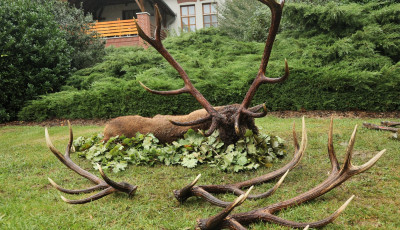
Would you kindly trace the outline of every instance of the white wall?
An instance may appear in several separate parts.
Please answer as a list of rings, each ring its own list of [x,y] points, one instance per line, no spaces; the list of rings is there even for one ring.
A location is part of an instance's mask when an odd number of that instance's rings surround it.
[[[103,18],[105,18],[106,19],[101,21],[113,21],[118,19],[116,18],[120,18],[122,21],[122,11],[127,10],[132,10],[139,9],[139,8],[135,2],[127,4],[123,4],[111,5],[105,6],[101,16]]]
[[[217,3],[219,7],[221,4],[225,2],[225,0],[198,0],[195,2],[189,2],[178,4],[178,0],[164,0],[165,3],[169,5],[169,6],[176,14],[176,19],[173,23],[169,25],[167,29],[178,34],[181,32],[181,15],[180,8],[181,6],[190,5],[195,5],[196,17],[196,29],[200,29],[203,28],[203,12],[202,5],[205,3]]]

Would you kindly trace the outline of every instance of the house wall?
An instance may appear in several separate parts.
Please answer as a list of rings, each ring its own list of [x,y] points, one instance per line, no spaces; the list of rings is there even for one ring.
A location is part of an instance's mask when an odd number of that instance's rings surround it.
[[[122,20],[123,18],[123,11],[130,10],[135,10],[138,12],[140,12],[140,10],[138,6],[135,2],[136,1],[132,1],[132,3],[124,4],[114,4],[105,6],[102,12],[101,17],[104,19],[100,21],[113,21],[118,19],[118,18]],[[145,8],[148,9],[152,8],[148,2],[146,0],[145,2]],[[98,12],[100,11],[99,9]]]
[[[180,7],[182,6],[189,5],[193,5],[195,6],[196,16],[196,29],[200,29],[203,28],[203,6],[201,6],[205,3],[217,3],[218,6],[220,6],[226,1],[224,0],[164,0],[165,3],[169,5],[169,6],[176,14],[176,20],[174,20],[172,24],[169,25],[167,29],[171,31],[173,33],[180,34],[181,30],[181,12]]]
[[[112,46],[116,47],[129,46],[141,46],[142,44],[140,41],[138,36],[134,37],[119,37],[106,39],[106,47]]]

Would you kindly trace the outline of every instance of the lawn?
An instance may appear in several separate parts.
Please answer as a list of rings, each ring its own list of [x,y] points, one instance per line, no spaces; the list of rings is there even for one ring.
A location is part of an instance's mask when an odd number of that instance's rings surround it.
[[[288,156],[272,167],[244,173],[225,173],[206,166],[189,169],[178,166],[130,167],[125,171],[116,174],[108,172],[109,177],[117,181],[125,181],[139,186],[135,196],[129,199],[126,194],[116,193],[97,201],[82,205],[65,204],[60,198],[60,194],[72,200],[86,195],[63,195],[49,184],[47,177],[51,178],[63,187],[76,189],[87,187],[92,184],[65,167],[57,159],[46,147],[43,127],[35,126],[6,126],[0,128],[0,229],[193,229],[197,218],[206,218],[222,210],[203,201],[199,198],[191,198],[181,205],[175,200],[172,191],[184,186],[201,173],[199,184],[215,184],[235,182],[261,175],[280,167],[289,161],[293,155],[291,128],[292,122],[296,120],[298,136],[301,130],[301,118],[280,118],[268,116],[256,121],[262,132],[278,135],[284,139],[288,148]],[[312,201],[280,212],[279,217],[300,222],[314,221],[326,217],[332,213],[354,194],[355,198],[344,212],[333,223],[328,225],[325,229],[372,229],[376,228],[393,229],[400,229],[400,166],[400,142],[389,138],[391,134],[362,128],[362,121],[377,123],[383,119],[358,119],[342,118],[334,120],[334,146],[340,162],[342,162],[347,143],[355,125],[359,125],[354,154],[354,164],[358,165],[367,161],[382,149],[388,150],[377,163],[368,171],[353,177],[339,187]],[[246,211],[290,198],[315,186],[326,178],[330,168],[327,152],[327,136],[329,124],[329,118],[306,118],[308,134],[308,146],[304,157],[299,165],[291,171],[278,191],[267,199],[246,201],[233,213]],[[64,149],[68,141],[68,127],[49,127],[50,135],[55,145],[60,151]],[[102,131],[103,127],[97,126],[73,126],[75,137],[86,136]],[[248,228],[253,229],[287,229],[276,225],[265,223],[255,223]],[[72,155],[72,159],[79,165],[99,176],[86,159],[79,159]],[[273,182],[255,187],[254,193],[259,193],[273,187]],[[235,196],[228,194],[218,196],[226,200],[233,200]]]

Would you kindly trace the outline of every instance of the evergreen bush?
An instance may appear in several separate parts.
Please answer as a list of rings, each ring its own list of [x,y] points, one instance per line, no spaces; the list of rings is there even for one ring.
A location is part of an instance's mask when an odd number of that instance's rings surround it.
[[[52,14],[49,14],[48,7],[29,0],[2,0],[0,3],[0,44],[2,57],[0,59],[0,122],[11,120],[16,118],[17,113],[23,105],[26,100],[33,99],[38,95],[54,92],[60,89],[65,82],[70,70],[71,54],[73,50],[67,43],[64,31],[60,30]]]
[[[37,98],[38,96],[59,91],[74,70],[92,65],[100,60],[104,52],[104,44],[91,33],[87,33],[89,27],[88,23],[92,22],[91,16],[84,16],[83,10],[71,7],[66,3],[56,0],[1,0],[0,5],[0,50],[1,54],[0,61],[0,123],[16,119],[18,112],[27,101]]]

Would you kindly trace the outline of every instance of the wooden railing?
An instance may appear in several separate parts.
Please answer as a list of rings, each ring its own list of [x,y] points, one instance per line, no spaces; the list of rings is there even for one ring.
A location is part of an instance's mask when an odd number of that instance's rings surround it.
[[[97,22],[93,25],[92,26],[92,30],[95,30],[102,37],[119,37],[124,36],[137,35],[137,29],[134,20],[136,19],[125,20],[121,20],[119,19],[115,21]]]

